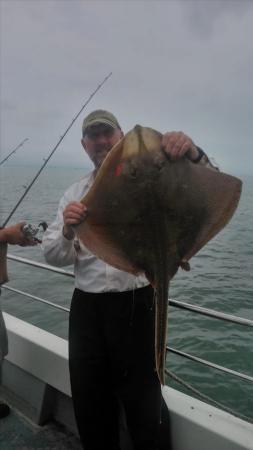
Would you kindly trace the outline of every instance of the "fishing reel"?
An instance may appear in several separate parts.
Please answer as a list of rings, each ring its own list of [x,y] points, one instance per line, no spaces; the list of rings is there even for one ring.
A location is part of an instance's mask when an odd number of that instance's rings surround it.
[[[40,237],[39,233],[44,232],[47,228],[48,226],[46,222],[42,222],[37,226],[35,226],[31,224],[25,224],[22,229],[22,231],[25,237],[28,241],[33,242],[41,243],[42,241],[40,238]]]

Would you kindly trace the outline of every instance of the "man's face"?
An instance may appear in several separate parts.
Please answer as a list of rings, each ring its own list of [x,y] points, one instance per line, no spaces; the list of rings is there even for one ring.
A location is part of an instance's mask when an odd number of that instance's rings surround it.
[[[107,125],[103,124],[99,124],[91,127],[86,133],[84,137],[81,142],[85,150],[97,169],[100,167],[103,161],[111,149],[123,136],[123,132],[119,129],[114,129]]]

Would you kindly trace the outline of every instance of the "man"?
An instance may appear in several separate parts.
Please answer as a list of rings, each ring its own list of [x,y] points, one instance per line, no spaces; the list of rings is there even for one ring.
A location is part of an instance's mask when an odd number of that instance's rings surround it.
[[[62,266],[74,263],[75,277],[75,289],[72,300],[69,327],[69,360],[72,395],[77,424],[83,446],[88,450],[99,450],[106,448],[113,450],[120,449],[118,426],[119,411],[123,409],[134,450],[158,450],[158,439],[161,410],[161,388],[155,368],[154,355],[154,324],[155,320],[154,291],[144,276],[134,276],[111,267],[94,256],[76,238],[71,226],[79,223],[85,219],[86,207],[79,201],[92,185],[97,172],[108,152],[124,136],[116,117],[108,111],[96,110],[88,115],[83,122],[81,144],[94,164],[95,169],[80,181],[71,186],[66,192],[60,202],[56,219],[48,228],[43,239],[44,254],[47,261],[51,264]],[[207,156],[183,132],[170,132],[163,135],[162,144],[171,159],[176,160],[185,155],[194,163],[210,165]]]
[[[36,241],[31,241],[26,238],[22,230],[25,222],[20,222],[20,223],[4,228],[0,229],[0,243],[17,245],[25,246],[30,245],[36,245]],[[1,309],[0,307],[0,370],[1,368],[1,364],[4,357],[8,352],[8,345],[6,329]],[[10,410],[8,405],[4,403],[0,402],[0,419],[5,417],[9,414]],[[4,261],[0,261],[1,265]],[[1,289],[0,292],[1,295]]]

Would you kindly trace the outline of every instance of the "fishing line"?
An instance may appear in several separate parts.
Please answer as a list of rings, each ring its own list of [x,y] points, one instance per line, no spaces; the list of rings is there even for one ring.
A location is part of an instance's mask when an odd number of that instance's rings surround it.
[[[4,228],[7,224],[14,213],[25,197],[31,188],[34,183],[37,179],[42,171],[45,167],[52,156],[70,129],[81,113],[88,104],[93,97],[97,92],[105,83],[112,74],[112,72],[111,71],[97,87],[89,97],[80,110],[76,115],[72,121],[51,152],[47,158],[45,159],[43,164],[31,182],[28,186],[23,194],[16,204],[7,218],[1,227],[2,228]]]
[[[26,140],[27,142],[28,138],[26,138],[11,151],[1,162],[0,160],[0,165],[1,165],[6,161],[8,160],[10,156],[16,152],[20,147],[22,147]]]

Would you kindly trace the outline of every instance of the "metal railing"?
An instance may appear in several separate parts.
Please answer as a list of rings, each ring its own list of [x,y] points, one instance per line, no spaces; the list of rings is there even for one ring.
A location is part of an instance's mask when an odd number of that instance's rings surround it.
[[[230,322],[245,326],[253,327],[253,321],[251,320],[228,314],[210,309],[171,299],[168,300],[169,305],[206,316],[221,320]],[[179,355],[196,362],[239,378],[253,383],[253,377],[224,367],[182,351],[167,346],[166,351]],[[17,262],[64,275],[65,276],[74,277],[74,273],[66,270],[57,268],[52,266],[27,259],[8,254],[8,259]],[[66,312],[70,312],[70,309],[36,296],[12,287],[6,285],[2,285],[2,288],[32,299]]]
[[[242,379],[253,383],[253,377],[250,376],[231,369],[226,368],[222,366],[212,363],[211,362],[179,350],[167,346],[166,348],[169,352],[182,356],[186,358],[217,370],[224,372]]]
[[[28,265],[46,270],[50,270],[49,271],[61,274],[74,278],[74,273],[71,271],[69,271],[52,266],[47,264],[41,263],[35,261],[20,257],[8,254],[7,257],[8,259]]]
[[[37,296],[28,293],[15,288],[9,287],[11,286],[2,285],[1,287],[7,290],[14,292],[18,294],[42,303],[46,304],[55,308],[61,310],[68,312],[70,312],[70,309],[49,301]]]

